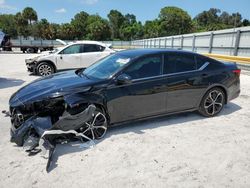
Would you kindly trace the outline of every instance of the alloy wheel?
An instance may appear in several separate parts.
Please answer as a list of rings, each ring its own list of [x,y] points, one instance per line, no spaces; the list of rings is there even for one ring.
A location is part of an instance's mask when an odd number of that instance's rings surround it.
[[[39,66],[38,70],[40,75],[43,76],[47,76],[52,74],[52,69],[49,65],[45,64],[44,64],[40,66]]]
[[[84,129],[81,130],[83,134],[87,136],[92,139],[99,139],[103,138],[106,132],[107,128],[107,120],[105,116],[105,115],[100,112],[96,113],[98,114],[93,114],[93,119],[88,122],[85,123],[85,125]]]
[[[208,95],[205,99],[204,102],[204,108],[207,114],[211,116],[220,112],[223,106],[224,102],[224,95],[221,91],[217,90],[214,90],[210,91]]]

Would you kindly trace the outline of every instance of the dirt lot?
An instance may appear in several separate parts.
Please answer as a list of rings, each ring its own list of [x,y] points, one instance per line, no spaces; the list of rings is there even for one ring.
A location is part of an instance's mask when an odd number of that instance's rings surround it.
[[[240,97],[229,103],[218,117],[210,118],[205,118],[195,113],[189,113],[178,115],[174,115],[159,119],[155,119],[113,128],[109,130],[105,138],[97,142],[94,148],[84,149],[77,143],[58,146],[54,158],[53,169],[48,175],[45,170],[46,160],[39,155],[29,157],[22,149],[9,142],[9,133],[10,123],[9,119],[0,113],[0,187],[19,187],[134,187],[238,187],[250,188],[250,72],[243,72],[241,76],[241,85],[242,91]],[[8,100],[11,94],[24,85],[37,78],[36,76],[29,76],[23,60],[31,55],[19,54],[0,54],[0,110],[8,109]]]

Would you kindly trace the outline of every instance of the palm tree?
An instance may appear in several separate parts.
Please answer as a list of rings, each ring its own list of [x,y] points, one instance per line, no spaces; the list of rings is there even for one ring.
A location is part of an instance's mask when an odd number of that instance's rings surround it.
[[[27,7],[23,10],[22,14],[23,18],[29,21],[30,26],[32,22],[33,21],[37,21],[38,19],[37,13],[36,12],[33,8],[29,7]]]

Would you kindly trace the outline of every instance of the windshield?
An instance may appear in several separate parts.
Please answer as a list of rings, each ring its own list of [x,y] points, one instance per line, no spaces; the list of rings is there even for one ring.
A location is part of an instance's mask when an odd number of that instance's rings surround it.
[[[130,58],[117,54],[113,54],[105,58],[90,66],[83,71],[83,74],[87,76],[87,77],[101,79],[106,79],[110,78],[117,72],[125,65],[130,61]]]
[[[59,51],[59,48],[55,48],[54,50],[50,51],[50,54],[53,54]]]

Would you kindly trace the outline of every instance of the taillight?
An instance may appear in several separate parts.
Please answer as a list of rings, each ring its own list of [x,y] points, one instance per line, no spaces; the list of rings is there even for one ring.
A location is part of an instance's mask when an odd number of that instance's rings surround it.
[[[234,73],[238,76],[240,76],[241,70],[242,69],[236,69],[232,71]]]

